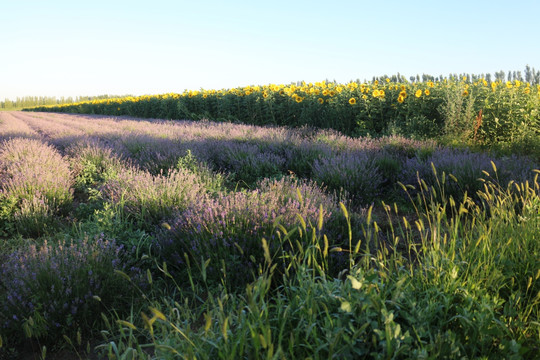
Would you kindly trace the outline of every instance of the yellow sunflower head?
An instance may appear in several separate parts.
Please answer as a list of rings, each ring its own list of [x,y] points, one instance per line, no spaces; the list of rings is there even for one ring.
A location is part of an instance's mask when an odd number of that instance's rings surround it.
[[[422,90],[418,89],[415,93],[415,97],[419,98],[419,96],[420,98],[422,94]]]
[[[469,93],[468,90],[464,90],[462,94],[462,96],[465,96],[463,97],[468,96]]]
[[[319,104],[323,104],[324,103],[324,99],[320,98],[317,99],[319,100],[317,100]]]
[[[428,89],[427,88],[424,92],[425,95],[428,96],[430,95],[430,90]]]
[[[354,97],[349,99],[349,104],[352,105],[356,104],[356,100]]]
[[[399,103],[403,103],[404,101],[404,97],[401,95],[399,95],[397,100]]]

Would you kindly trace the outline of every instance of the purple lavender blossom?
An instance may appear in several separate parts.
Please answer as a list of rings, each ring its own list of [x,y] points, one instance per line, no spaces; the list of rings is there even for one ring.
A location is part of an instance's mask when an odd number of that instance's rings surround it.
[[[91,239],[64,241],[54,244],[45,241],[42,246],[31,245],[6,255],[4,260],[0,265],[0,288],[5,290],[0,291],[0,333],[7,333],[24,338],[22,332],[22,321],[38,316],[43,322],[35,329],[37,337],[54,338],[54,328],[62,327],[63,331],[76,331],[79,326],[86,322],[93,322],[94,318],[100,315],[102,303],[110,307],[122,303],[123,293],[130,291],[131,285],[113,275],[115,269],[124,270],[121,266],[113,267],[112,263],[119,259],[118,246],[112,241],[98,237]],[[100,303],[91,301],[87,294],[96,294],[102,299]]]

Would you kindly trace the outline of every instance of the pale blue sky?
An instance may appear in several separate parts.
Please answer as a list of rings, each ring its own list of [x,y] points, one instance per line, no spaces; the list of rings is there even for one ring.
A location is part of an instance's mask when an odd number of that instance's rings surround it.
[[[136,1],[132,0],[54,1],[0,0],[0,32],[2,39],[0,54],[0,99],[22,96],[64,96],[114,94],[154,94],[203,88],[212,89],[301,81],[313,82],[328,79],[344,82],[399,72],[407,77],[418,74],[445,75],[452,73],[493,73],[500,70],[523,70],[527,64],[540,70],[540,28],[538,24],[539,0],[489,1],[418,1],[412,0],[348,1],[344,0],[308,1],[281,0],[261,1],[166,1],[162,0]]]

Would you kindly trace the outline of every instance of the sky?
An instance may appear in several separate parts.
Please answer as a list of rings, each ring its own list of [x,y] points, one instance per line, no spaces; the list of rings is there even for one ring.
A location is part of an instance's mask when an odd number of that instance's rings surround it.
[[[388,0],[370,1],[324,0],[298,1],[292,0],[242,1],[238,0],[206,1],[123,0],[63,1],[0,0],[0,99],[28,96],[138,95],[174,92],[180,93],[186,90],[233,88],[246,85],[283,84],[300,81],[313,82],[329,79],[344,83],[353,80],[369,80],[376,76],[402,74],[408,78],[417,74],[445,75],[465,73],[476,74],[523,70],[527,64],[540,71],[540,28],[538,24],[540,0],[463,0],[444,1]]]

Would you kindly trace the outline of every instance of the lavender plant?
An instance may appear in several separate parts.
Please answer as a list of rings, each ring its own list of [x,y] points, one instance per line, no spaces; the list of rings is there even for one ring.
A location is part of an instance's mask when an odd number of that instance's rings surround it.
[[[64,213],[68,210],[72,200],[72,191],[71,187],[73,183],[71,171],[68,162],[53,148],[36,140],[26,139],[13,139],[0,144],[0,205],[3,209],[2,213],[6,221],[14,220],[18,225],[18,229],[25,235],[39,235],[43,233],[47,224],[52,221],[52,215]]]
[[[108,180],[101,189],[104,199],[114,205],[122,208],[126,215],[135,221],[140,227],[150,229],[164,219],[198,201],[202,194],[207,192],[206,186],[199,176],[186,169],[174,169],[167,173],[154,176],[147,172],[131,167],[120,170],[116,176]]]
[[[495,180],[505,187],[511,180],[522,181],[532,180],[533,176],[532,169],[539,165],[527,157],[515,157],[497,158],[487,153],[476,153],[465,150],[446,148],[441,148],[424,157],[418,156],[406,160],[402,174],[403,182],[407,184],[417,184],[418,178],[424,180],[427,185],[441,187],[446,196],[452,196],[456,199],[462,198],[465,192],[473,196],[484,187],[482,180]],[[494,163],[497,171],[492,172]],[[446,176],[444,178],[440,176],[444,172]]]
[[[384,179],[375,161],[376,154],[365,151],[336,153],[332,156],[319,159],[313,164],[313,176],[315,180],[320,182],[332,189],[338,190],[343,189],[347,191],[354,199],[362,204],[366,204],[374,200],[379,193]]]
[[[15,138],[25,138],[38,139],[39,135],[22,120],[12,113],[4,112],[0,112],[0,141],[3,141]]]
[[[217,156],[214,161],[218,168],[230,172],[235,180],[239,181],[243,181],[250,185],[254,184],[257,181],[266,177],[275,177],[281,175],[285,172],[284,166],[286,159],[272,151],[261,150],[259,146],[255,144],[232,142],[224,142],[223,145],[216,154]]]
[[[323,221],[328,221],[337,205],[335,198],[327,195],[314,183],[285,178],[280,180],[266,180],[259,184],[259,188],[252,191],[221,194],[214,198],[202,196],[184,211],[179,213],[171,222],[168,230],[162,233],[159,240],[162,255],[169,263],[182,267],[185,263],[184,253],[195,259],[210,259],[209,274],[219,278],[222,262],[226,263],[231,283],[249,281],[264,257],[260,241],[263,236],[267,239],[269,250],[273,257],[277,255],[282,244],[276,231],[282,231],[280,226],[290,227],[298,222],[300,216],[309,224],[318,224],[320,213]],[[321,205],[326,210],[320,212]]]
[[[102,311],[111,310],[122,312],[127,301],[126,294],[130,294],[130,288],[124,280],[114,274],[114,270],[124,270],[121,259],[122,247],[116,245],[114,241],[100,236],[93,239],[74,240],[55,243],[44,242],[41,246],[33,245],[14,251],[6,256],[0,267],[0,334],[14,344],[28,337],[48,343],[57,343],[63,335],[73,336],[79,329],[86,335],[92,333]]]

